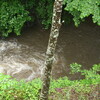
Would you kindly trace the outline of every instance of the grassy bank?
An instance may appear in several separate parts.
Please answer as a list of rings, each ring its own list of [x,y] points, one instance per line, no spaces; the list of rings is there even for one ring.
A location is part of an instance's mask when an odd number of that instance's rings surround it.
[[[93,68],[89,70],[80,70],[80,68],[79,64],[76,64],[76,63],[72,65],[72,69],[72,73],[76,71],[74,69],[76,69],[76,66],[79,73],[80,71],[85,77],[84,79],[80,80],[73,80],[73,81],[68,79],[68,77],[58,78],[60,79],[55,80],[51,79],[51,84],[49,94],[49,100],[100,100],[99,94],[100,86],[100,74],[99,76],[98,72],[100,69],[100,65],[97,65],[93,66]],[[15,79],[11,79],[11,76],[0,74],[0,100],[38,100],[39,96],[39,95],[41,88],[42,83],[40,79],[34,79],[33,81],[29,82],[22,81],[18,81]]]

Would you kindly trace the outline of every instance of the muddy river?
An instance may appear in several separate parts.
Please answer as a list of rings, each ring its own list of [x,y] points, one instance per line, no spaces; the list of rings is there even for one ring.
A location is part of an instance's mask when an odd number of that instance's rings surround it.
[[[26,79],[24,80],[29,81],[35,78],[40,77],[43,73],[44,62],[45,58],[45,54],[49,37],[50,30],[45,30],[41,28],[38,28],[34,26],[35,27],[29,28],[24,28],[24,29],[21,36],[11,36],[7,38],[2,40],[1,38],[0,43],[0,73],[2,73],[10,75],[15,78],[19,80],[22,79]],[[62,76],[67,76],[71,79],[77,79],[81,78],[81,76],[76,74],[77,75],[71,75],[69,74],[70,70],[69,65],[74,62],[76,62],[83,65],[82,67],[86,69],[90,69],[93,64],[97,64],[100,63],[100,26],[97,26],[93,24],[84,22],[86,23],[81,24],[77,29],[75,26],[71,25],[67,26],[63,26],[60,31],[60,35],[59,37],[57,46],[55,56],[52,73],[52,77],[55,78],[64,77]]]

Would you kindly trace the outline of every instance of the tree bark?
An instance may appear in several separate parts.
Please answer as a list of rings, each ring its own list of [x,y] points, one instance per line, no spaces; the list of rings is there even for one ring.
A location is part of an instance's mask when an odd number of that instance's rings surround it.
[[[43,81],[43,85],[41,91],[40,98],[38,99],[43,100],[48,100],[48,94],[50,83],[50,79],[52,67],[53,62],[54,58],[55,48],[56,50],[57,39],[59,35],[59,30],[61,26],[61,20],[62,6],[63,0],[55,0],[54,5],[53,11],[52,24],[51,31],[49,39],[49,41],[46,54],[45,66],[43,67],[45,67],[44,72]]]

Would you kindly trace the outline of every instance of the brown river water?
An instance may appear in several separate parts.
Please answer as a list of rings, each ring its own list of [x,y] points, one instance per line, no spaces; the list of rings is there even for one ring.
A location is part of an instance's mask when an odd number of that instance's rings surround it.
[[[35,26],[31,28],[25,28],[23,31],[21,36],[11,36],[3,40],[0,40],[0,73],[2,73],[10,75],[15,78],[19,80],[21,79],[25,79],[27,81],[33,80],[34,78],[41,77],[41,76],[43,73],[44,62],[45,58],[45,54],[49,37],[50,30],[45,30],[41,28],[36,28]],[[83,68],[88,69],[90,69],[93,64],[97,64],[100,63],[100,26],[97,26],[91,23],[82,23],[77,29],[75,26],[71,25],[67,26],[63,26],[60,31],[60,35],[58,41],[57,47],[56,49],[54,62],[53,66],[52,75],[53,78],[57,78],[65,76],[67,76],[71,79],[78,79],[82,78],[79,74],[73,75],[71,75],[69,74],[70,70],[69,65],[74,62],[76,62],[83,65]]]

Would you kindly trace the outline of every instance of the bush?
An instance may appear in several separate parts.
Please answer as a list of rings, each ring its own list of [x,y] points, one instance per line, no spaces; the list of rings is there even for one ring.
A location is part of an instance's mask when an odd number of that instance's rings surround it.
[[[83,71],[80,69],[84,74],[82,74],[86,76],[86,78],[85,79],[79,80],[74,80],[72,81],[67,78],[69,77],[65,77],[57,79],[58,80],[51,79],[51,84],[49,94],[49,99],[52,100],[52,99],[56,100],[60,99],[58,100],[75,100],[76,97],[79,100],[91,100],[91,98],[97,100],[98,100],[99,91],[100,79],[100,75],[96,73],[99,69],[100,71],[100,64],[98,65],[94,65],[92,69],[88,70],[83,70]],[[18,81],[15,79],[11,79],[11,76],[0,74],[0,100],[38,100],[41,88],[42,82],[40,79],[33,79],[35,80],[28,82],[23,81],[25,80],[19,81]],[[75,63],[75,67],[77,65],[79,65]],[[73,63],[72,65],[74,65]]]
[[[51,25],[52,20],[53,6],[54,0],[21,0],[0,0],[0,30],[1,36],[3,36],[7,37],[11,32],[16,33],[16,35],[20,35],[21,31],[22,28],[25,22],[30,21],[33,23],[34,20],[40,23],[41,24],[43,24],[46,29],[50,27]],[[85,20],[85,18],[91,15],[94,23],[98,23],[96,24],[100,25],[100,0],[64,0],[64,4],[62,14],[62,19],[65,24],[69,24],[72,20],[71,21],[72,17],[74,21],[76,26],[77,26],[81,23],[80,22]]]
[[[75,23],[76,27],[77,26],[79,25],[82,20],[83,22],[85,18],[91,15],[92,15],[93,22],[98,24],[99,26],[100,24],[100,0],[64,0],[64,4],[66,5],[65,10],[72,14],[73,15],[73,19]]]
[[[3,1],[5,0],[0,0],[0,28],[1,36],[3,36],[7,37],[9,34],[9,33],[13,32],[17,34],[15,35],[20,35],[21,29],[26,21],[32,20],[30,19],[32,18],[28,16],[29,12],[25,10],[24,6],[21,4],[19,0],[14,0],[16,1],[11,0]]]
[[[38,79],[33,80],[32,82],[28,82],[26,83],[25,81],[21,81],[19,82],[14,79],[13,80],[9,78],[11,78],[11,77],[7,75],[0,74],[0,100],[16,100],[14,99],[19,100],[24,100],[22,99],[27,100],[37,100],[38,96],[38,92],[41,86],[41,81]]]

